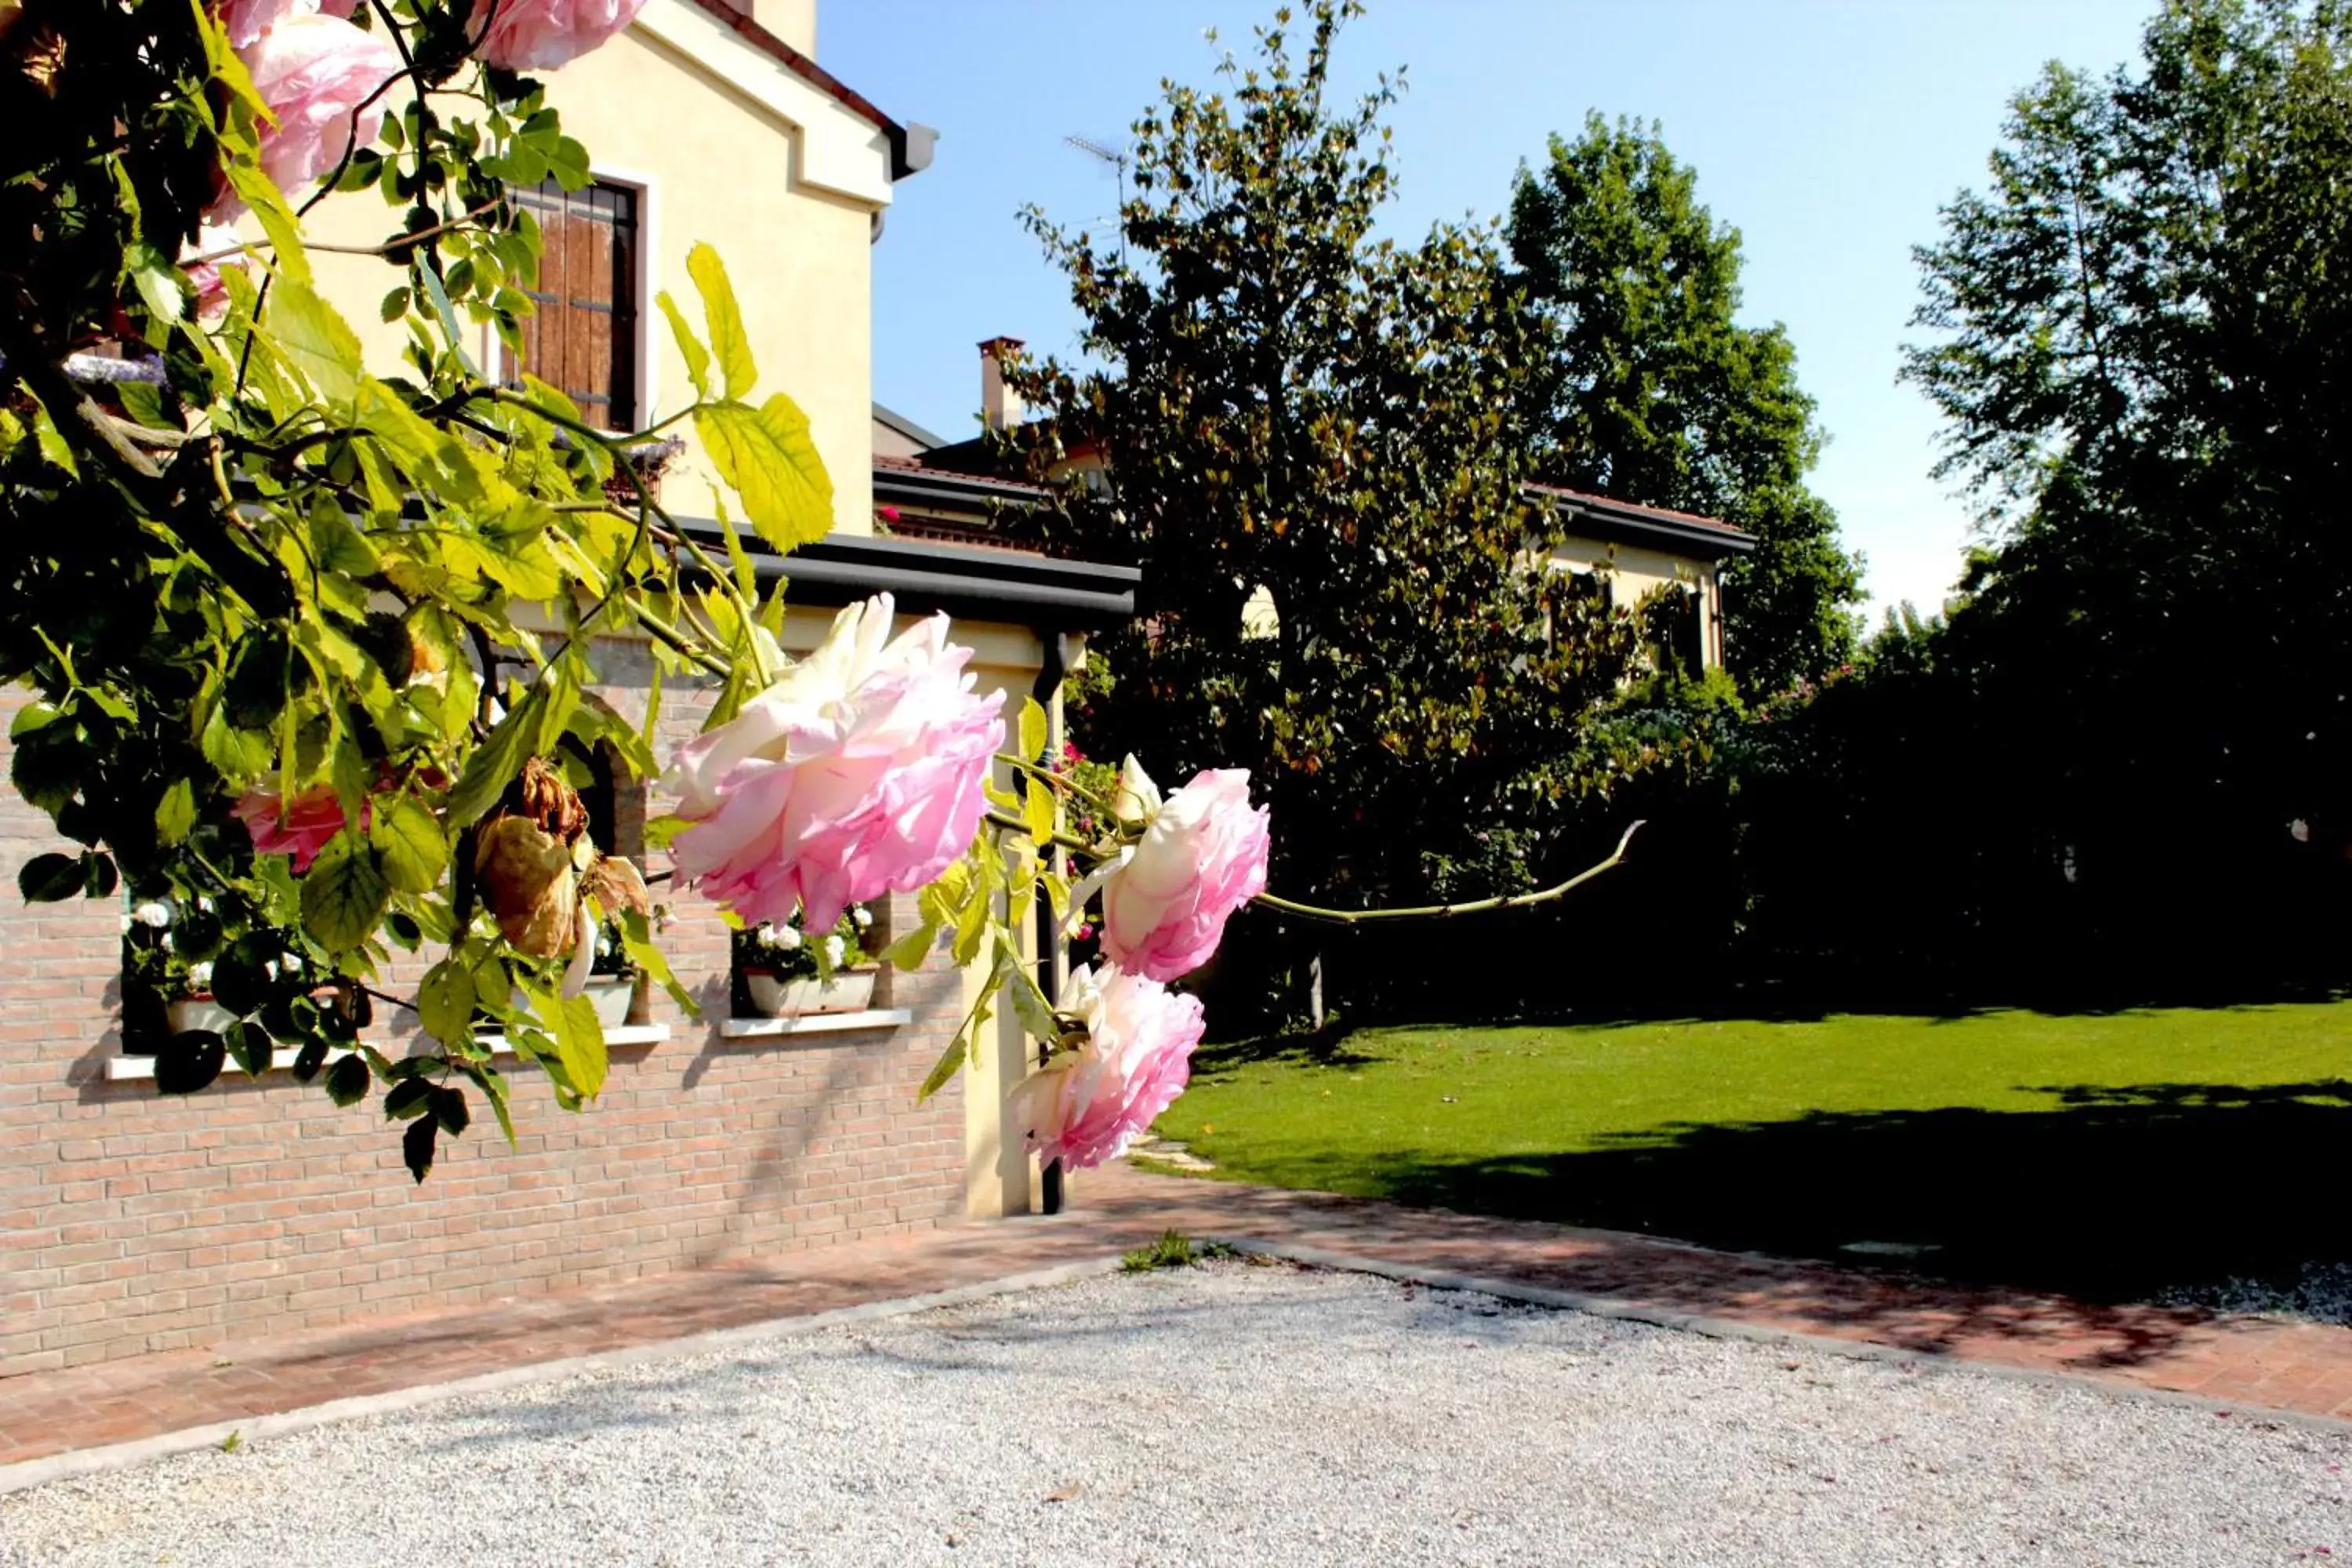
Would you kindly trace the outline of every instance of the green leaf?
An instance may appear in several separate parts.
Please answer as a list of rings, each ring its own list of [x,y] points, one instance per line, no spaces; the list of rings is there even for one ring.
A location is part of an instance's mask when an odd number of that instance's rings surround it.
[[[367,577],[379,571],[381,563],[377,552],[338,506],[330,503],[314,506],[309,516],[310,534],[313,554],[323,570],[355,577]]]
[[[417,1013],[425,1033],[446,1046],[462,1042],[469,1036],[476,1006],[476,990],[472,972],[453,959],[445,959],[429,969],[417,989]]]
[[[368,835],[380,862],[384,879],[395,891],[413,894],[427,893],[438,885],[449,864],[448,846],[435,816],[414,797],[402,796],[387,802],[377,798]]]
[[[1042,763],[1048,743],[1050,729],[1046,711],[1034,696],[1024,699],[1018,727],[1020,753],[1024,760],[1034,763]]]
[[[461,1070],[479,1087],[491,1106],[506,1139],[511,1147],[516,1145],[517,1138],[509,1105],[507,1086],[503,1076],[488,1064],[467,1063],[461,1065]]]
[[[339,1058],[329,1068],[325,1088],[335,1106],[346,1108],[366,1098],[372,1083],[372,1075],[365,1058],[355,1052]]]
[[[438,1127],[432,1117],[420,1116],[411,1123],[402,1138],[404,1160],[415,1181],[421,1184],[434,1164]]]
[[[58,902],[77,896],[84,891],[86,874],[80,857],[56,853],[46,853],[34,858],[20,868],[17,878],[20,893],[27,902]]]
[[[226,1050],[248,1077],[258,1077],[268,1072],[273,1065],[275,1047],[267,1030],[252,1020],[241,1020],[228,1026],[223,1036]]]
[[[186,838],[195,821],[196,814],[194,788],[191,781],[184,778],[176,781],[168,788],[155,813],[156,828],[161,841],[167,846],[178,845]]]
[[[757,381],[757,372],[734,292],[719,253],[709,243],[698,243],[689,251],[687,268],[702,299],[712,352],[724,376],[726,397],[739,401],[748,397]]]
[[[411,1077],[392,1087],[382,1103],[386,1120],[399,1120],[421,1116],[429,1105],[432,1086],[421,1077]]]
[[[232,185],[262,226],[271,248],[271,266],[280,281],[308,285],[312,275],[306,250],[301,242],[297,217],[275,184],[256,166],[234,163],[228,171]]]
[[[960,966],[970,964],[980,952],[993,902],[992,888],[984,882],[973,889],[959,917],[950,952],[954,963]]]
[[[42,729],[64,716],[64,710],[46,701],[35,701],[19,710],[10,722],[8,732],[10,740],[19,740]]]
[[[148,310],[162,321],[176,322],[184,317],[191,294],[184,277],[173,261],[155,247],[142,240],[127,247],[123,253],[123,268]]]
[[[1026,794],[1024,814],[1025,826],[1032,842],[1042,849],[1050,847],[1056,825],[1056,802],[1052,785],[1032,775],[1025,780]]]
[[[624,948],[631,961],[660,984],[688,1016],[698,1019],[702,1016],[699,1005],[678,981],[666,957],[653,941],[646,917],[633,910],[623,910],[620,919]]]
[[[918,1089],[918,1102],[927,1100],[948,1082],[964,1065],[967,1056],[967,1046],[963,1037],[959,1037],[942,1053]]]
[[[452,831],[469,826],[492,806],[520,771],[539,721],[536,692],[508,713],[471,753],[446,805],[446,823]]]
[[[737,492],[756,531],[781,554],[824,538],[833,523],[833,485],[811,436],[806,417],[790,398],[779,393],[757,409],[731,401],[696,410],[694,423],[721,478]]]
[[[281,278],[268,304],[268,326],[292,363],[330,403],[346,405],[355,400],[362,379],[361,346],[355,333],[340,314],[306,282]]]
[[[572,1087],[583,1097],[592,1098],[600,1092],[607,1073],[608,1059],[602,1026],[591,1000],[584,995],[566,998],[533,994],[541,1015],[551,1024],[557,1053]]]
[[[1035,980],[1033,972],[1011,941],[1000,935],[997,944],[1000,986],[1010,998],[1015,1018],[1028,1034],[1043,1041],[1053,1042],[1060,1037],[1060,1026]]]
[[[901,972],[917,971],[936,945],[940,926],[927,922],[894,941],[882,955],[892,967]]]
[[[302,928],[331,952],[341,952],[360,949],[381,923],[391,892],[372,848],[348,827],[327,845],[300,880],[300,905]]]
[[[668,321],[699,401],[708,401],[710,393],[709,375],[710,353],[693,332],[669,293],[666,289],[657,294],[656,301]]]
[[[193,1094],[207,1087],[217,1078],[226,1059],[225,1043],[220,1036],[208,1030],[191,1030],[173,1035],[160,1047],[153,1064],[158,1092],[177,1095]]]
[[[84,869],[84,895],[94,900],[111,897],[119,885],[118,869],[111,857],[103,852],[85,852],[81,858]]]

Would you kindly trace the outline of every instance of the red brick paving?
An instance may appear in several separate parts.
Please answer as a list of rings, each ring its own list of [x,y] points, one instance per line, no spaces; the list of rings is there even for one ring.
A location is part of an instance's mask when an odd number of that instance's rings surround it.
[[[1878,1272],[1717,1252],[1651,1238],[1136,1173],[1121,1165],[1074,1181],[1072,1211],[1057,1218],[960,1224],[891,1238],[648,1279],[583,1292],[533,1297],[284,1336],[249,1346],[172,1352],[0,1380],[0,1465],[595,1352],[962,1286],[1125,1250],[1171,1227],[1193,1236],[1295,1245],[1436,1274],[1472,1275],[1605,1299],[1638,1310],[1692,1315],[1970,1361],[2191,1393],[2252,1407],[2352,1419],[2352,1330],[1950,1286]]]

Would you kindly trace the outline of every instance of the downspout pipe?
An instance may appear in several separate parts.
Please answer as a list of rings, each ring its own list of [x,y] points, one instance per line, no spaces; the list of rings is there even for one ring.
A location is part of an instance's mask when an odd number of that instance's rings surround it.
[[[1058,967],[1055,955],[1058,934],[1051,900],[1040,899],[1035,905],[1036,982],[1049,1008],[1058,1005]],[[1069,633],[1037,629],[1043,650],[1043,659],[1032,690],[1036,701],[1049,710],[1068,669]],[[1063,1172],[1059,1160],[1047,1163],[1041,1173],[1040,1201],[1043,1214],[1058,1215],[1064,1208]],[[1052,732],[1049,727],[1046,755],[1029,759],[1041,766],[1052,766]],[[1048,1047],[1042,1042],[1038,1049],[1041,1063]]]

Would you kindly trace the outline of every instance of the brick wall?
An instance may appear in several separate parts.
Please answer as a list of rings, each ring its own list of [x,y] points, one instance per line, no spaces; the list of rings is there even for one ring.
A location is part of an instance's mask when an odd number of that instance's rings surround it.
[[[220,1345],[349,1319],[589,1285],[938,1223],[962,1210],[963,1110],[957,1086],[919,1108],[914,1091],[960,1017],[961,994],[952,971],[883,976],[876,1005],[911,1008],[916,1021],[903,1029],[753,1040],[724,1040],[728,933],[707,904],[682,896],[664,944],[682,982],[700,995],[707,1021],[692,1024],[656,992],[650,1017],[673,1031],[660,1045],[615,1047],[604,1095],[582,1114],[562,1112],[537,1071],[500,1058],[512,1080],[518,1145],[509,1148],[484,1106],[463,1138],[445,1139],[427,1183],[412,1184],[376,1097],[345,1110],[281,1072],[249,1080],[232,1065],[199,1096],[160,1098],[150,1081],[107,1081],[103,1065],[118,1049],[119,901],[24,906],[14,892],[16,868],[58,843],[46,818],[0,784],[0,1376],[193,1344]],[[601,652],[602,697],[625,712],[643,715],[642,653],[623,647]],[[698,727],[694,701],[673,687],[665,693],[663,750]],[[400,1014],[373,1031],[400,1045],[414,1021]],[[886,928],[912,914],[907,899],[885,914]],[[0,728],[23,696],[0,695]]]

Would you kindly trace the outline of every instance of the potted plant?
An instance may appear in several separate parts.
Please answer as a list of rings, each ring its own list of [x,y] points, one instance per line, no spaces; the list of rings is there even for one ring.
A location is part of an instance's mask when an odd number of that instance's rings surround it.
[[[800,915],[785,925],[764,924],[735,933],[735,965],[752,1015],[765,1017],[863,1011],[870,1005],[877,966],[865,949],[866,934],[874,923],[870,910],[862,906],[852,906],[828,932],[813,940],[802,928]]]
[[[591,999],[601,1025],[607,1030],[625,1026],[628,1021],[641,972],[626,952],[618,922],[609,919],[600,923],[595,935],[595,952],[584,994]]]
[[[296,932],[252,925],[233,942],[226,938],[221,915],[209,898],[182,900],[152,899],[139,903],[122,917],[124,1049],[146,1055],[162,1037],[204,1031],[257,1051],[268,1037],[289,1044],[310,1037],[331,1011],[338,1016],[321,1037],[331,1042],[351,1040],[372,1018],[366,993],[323,965]]]

